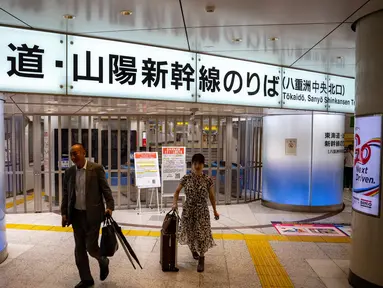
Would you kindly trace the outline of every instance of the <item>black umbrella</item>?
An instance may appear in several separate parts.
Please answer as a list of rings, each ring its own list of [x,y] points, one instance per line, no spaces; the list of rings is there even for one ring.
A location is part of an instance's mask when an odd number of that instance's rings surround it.
[[[137,263],[141,269],[143,269],[136,255],[131,246],[128,242],[125,236],[123,235],[121,227],[115,221],[112,217],[108,215],[107,217],[110,217],[111,222],[113,226],[115,232],[124,250],[132,264],[134,268],[135,269],[136,269],[134,265],[132,259],[131,261],[130,254],[133,258]]]

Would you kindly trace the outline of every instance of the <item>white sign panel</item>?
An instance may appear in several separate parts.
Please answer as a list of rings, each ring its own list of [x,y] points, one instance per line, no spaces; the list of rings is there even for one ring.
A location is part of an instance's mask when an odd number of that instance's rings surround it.
[[[196,86],[195,54],[187,52],[106,40],[96,39],[74,36],[69,36],[68,41],[68,82],[71,89],[67,90],[69,94],[102,96],[143,99],[181,101],[188,102],[195,101]]]
[[[156,152],[135,152],[134,155],[135,170],[136,186],[139,188],[156,188],[161,187],[159,170],[158,153]]]
[[[66,76],[66,36],[61,34],[50,33],[4,27],[0,27],[0,56],[0,91],[7,92],[25,92],[38,93],[65,94]]]
[[[328,111],[331,112],[354,113],[355,109],[355,80],[353,79],[335,76],[329,76],[328,95]]]
[[[352,206],[354,210],[370,215],[376,216],[380,216],[381,171],[381,159],[382,127],[382,116],[369,116],[365,117],[357,117],[355,125],[355,142],[354,165],[353,171],[354,175],[353,180],[353,197]]]
[[[176,180],[180,180],[186,173],[186,147],[162,147],[162,177],[163,181]]]
[[[281,68],[274,66],[245,61],[223,58],[221,57],[197,54],[198,61],[197,71],[198,69],[198,102],[209,103],[238,105],[268,107],[281,107]]]
[[[327,97],[327,78],[325,74],[316,73],[287,68],[283,68],[282,91],[282,108],[300,109],[309,110],[317,110],[326,111],[327,109],[326,101]]]
[[[297,139],[295,138],[288,138],[290,139],[285,139],[285,155],[289,155],[296,156],[297,154]]]

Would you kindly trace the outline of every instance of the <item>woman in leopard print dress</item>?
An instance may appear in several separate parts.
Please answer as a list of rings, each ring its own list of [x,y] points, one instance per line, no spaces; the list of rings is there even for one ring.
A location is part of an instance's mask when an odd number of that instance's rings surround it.
[[[199,261],[197,271],[202,273],[204,270],[204,254],[211,248],[215,246],[211,230],[210,216],[207,198],[209,197],[212,205],[215,217],[218,219],[219,215],[216,209],[213,180],[203,173],[204,164],[205,160],[203,154],[195,154],[192,159],[192,173],[183,177],[174,195],[173,209],[177,209],[177,203],[180,191],[184,189],[186,196],[186,200],[183,209],[181,221],[181,229],[179,239],[180,244],[188,245],[195,259]]]

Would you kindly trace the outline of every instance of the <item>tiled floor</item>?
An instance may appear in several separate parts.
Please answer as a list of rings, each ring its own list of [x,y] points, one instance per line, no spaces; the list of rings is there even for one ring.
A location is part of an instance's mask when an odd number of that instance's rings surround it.
[[[197,264],[192,258],[186,246],[179,246],[178,255],[179,273],[162,273],[159,263],[160,246],[157,228],[124,227],[128,238],[143,265],[144,270],[134,270],[121,248],[111,260],[111,274],[105,282],[98,281],[98,265],[92,258],[91,267],[96,283],[95,287],[246,287],[286,287],[319,288],[323,287],[334,288],[348,287],[347,278],[350,250],[350,243],[332,243],[337,239],[329,237],[302,238],[278,236],[274,228],[270,227],[253,229],[245,226],[269,224],[273,221],[301,220],[319,215],[313,214],[281,212],[262,207],[258,202],[244,205],[220,206],[221,220],[213,222],[214,230],[217,246],[209,251],[206,257],[205,273],[200,274],[196,272]],[[78,280],[78,275],[73,256],[74,244],[72,232],[60,232],[61,228],[51,227],[60,225],[60,216],[53,213],[47,214],[7,214],[7,236],[9,244],[9,259],[0,266],[0,287],[15,288],[23,287],[46,288],[74,287]],[[139,215],[130,211],[116,211],[114,217],[118,222],[142,225],[161,226],[161,218],[149,214]],[[340,219],[342,223],[350,223],[350,211],[346,210],[332,219]]]

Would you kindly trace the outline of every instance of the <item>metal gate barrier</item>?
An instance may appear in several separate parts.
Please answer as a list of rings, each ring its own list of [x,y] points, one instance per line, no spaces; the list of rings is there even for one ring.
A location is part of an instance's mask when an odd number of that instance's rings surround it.
[[[215,182],[217,204],[230,204],[250,202],[259,199],[262,191],[262,118],[244,118],[213,116],[201,116],[191,119],[186,116],[115,116],[93,115],[76,116],[58,115],[15,115],[5,115],[5,135],[6,203],[7,213],[17,213],[58,211],[62,198],[62,186],[65,170],[73,165],[69,158],[70,147],[75,143],[82,143],[86,149],[88,159],[103,165],[116,202],[116,209],[128,209],[135,208],[137,203],[133,157],[134,151],[158,151],[161,164],[161,146],[182,146],[187,148],[187,170],[191,171],[191,156],[196,153],[204,153],[206,160],[205,173],[212,177]],[[144,205],[149,205],[149,195],[141,195]]]

